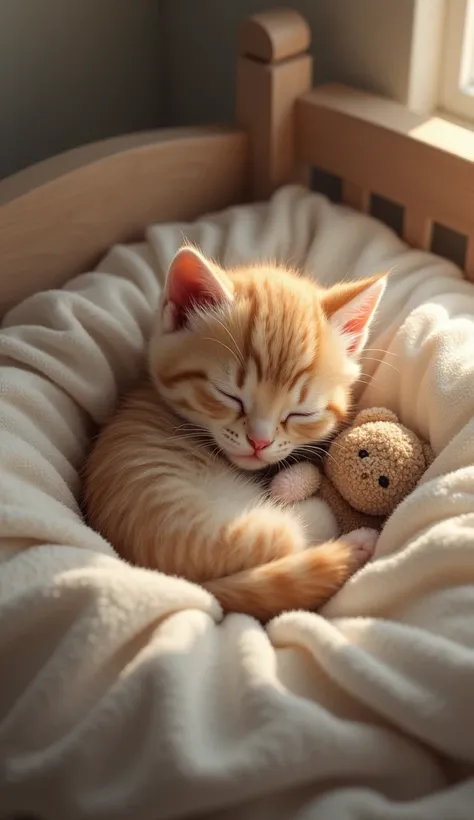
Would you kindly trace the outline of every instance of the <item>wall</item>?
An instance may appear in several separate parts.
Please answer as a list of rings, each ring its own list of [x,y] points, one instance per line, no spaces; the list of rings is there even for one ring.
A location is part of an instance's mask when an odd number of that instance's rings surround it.
[[[237,26],[247,14],[278,5],[293,6],[307,17],[313,32],[314,81],[340,80],[406,101],[414,0],[0,0],[0,178],[36,161],[87,142],[140,129],[233,119],[234,107],[234,86]]]
[[[90,141],[131,131],[160,126],[163,120],[161,59],[161,1],[155,0],[0,0],[0,178],[43,158]]]
[[[174,124],[187,124],[232,119],[234,104],[234,81],[237,26],[246,15],[269,7],[290,6],[303,14],[311,26],[313,37],[314,78],[317,83],[333,80],[349,83],[405,102],[407,98],[411,40],[415,0],[282,0],[163,0],[163,24],[166,35],[164,46],[164,63],[165,119]]]

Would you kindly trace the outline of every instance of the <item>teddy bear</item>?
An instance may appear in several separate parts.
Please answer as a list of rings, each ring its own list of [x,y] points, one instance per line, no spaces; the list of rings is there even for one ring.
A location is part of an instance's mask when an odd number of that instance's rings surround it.
[[[370,528],[380,531],[386,519],[398,505],[415,487],[434,458],[431,447],[401,423],[395,413],[383,407],[363,409],[356,416],[353,423],[336,436],[330,445],[321,471],[318,466],[310,462],[298,463],[279,472],[273,479],[270,486],[271,496],[283,503],[295,503],[303,501],[316,494],[327,503],[335,518],[341,535],[346,534],[360,528]]]

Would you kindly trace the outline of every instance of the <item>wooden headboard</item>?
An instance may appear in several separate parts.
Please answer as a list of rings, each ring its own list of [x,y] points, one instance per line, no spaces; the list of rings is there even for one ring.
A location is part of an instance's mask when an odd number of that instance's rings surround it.
[[[281,9],[247,18],[239,33],[236,124],[135,134],[79,148],[32,167],[0,183],[0,313],[34,291],[59,286],[71,276],[94,265],[112,243],[140,238],[148,223],[189,219],[243,201],[267,198],[279,186],[292,181],[307,183],[312,166],[330,173],[341,180],[342,201],[362,211],[369,210],[372,195],[381,195],[404,209],[402,235],[412,245],[429,250],[435,222],[467,237],[464,265],[468,276],[474,279],[474,135],[466,129],[435,117],[419,117],[396,103],[341,86],[312,87],[312,61],[308,51],[311,33],[304,19],[294,11]]]
[[[0,315],[12,305],[36,290],[60,286],[72,276],[94,266],[110,245],[141,238],[146,226],[155,222],[194,219],[206,212],[223,208],[246,197],[248,185],[248,148],[246,135],[236,128],[209,127],[148,132],[100,142],[68,152],[27,169],[0,183]]]

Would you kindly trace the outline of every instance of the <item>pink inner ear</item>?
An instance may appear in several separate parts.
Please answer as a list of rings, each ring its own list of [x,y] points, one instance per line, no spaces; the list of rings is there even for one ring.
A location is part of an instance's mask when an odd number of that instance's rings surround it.
[[[367,311],[369,312],[359,314],[348,320],[343,327],[343,333],[352,337],[351,341],[348,346],[348,352],[351,353],[355,352],[359,347],[365,331],[372,315],[372,311]]]
[[[186,319],[189,312],[195,306],[215,305],[229,297],[224,286],[207,263],[205,259],[192,249],[184,248],[176,255],[171,264],[168,275],[166,287],[166,303],[173,303],[174,309],[173,313],[174,317],[173,324],[175,329],[183,327],[186,323]]]
[[[200,270],[198,265],[193,262],[191,265],[183,260],[184,263],[179,263],[179,269],[174,268],[170,272],[170,278],[168,290],[168,297],[177,307],[184,308],[194,302],[200,304],[204,302],[214,304],[218,301],[216,295],[209,291],[204,271]]]
[[[339,325],[343,334],[347,337],[347,351],[352,354],[360,352],[366,340],[370,324],[385,288],[385,280],[381,279],[370,285],[366,291],[359,294],[346,305],[338,310],[332,317]]]

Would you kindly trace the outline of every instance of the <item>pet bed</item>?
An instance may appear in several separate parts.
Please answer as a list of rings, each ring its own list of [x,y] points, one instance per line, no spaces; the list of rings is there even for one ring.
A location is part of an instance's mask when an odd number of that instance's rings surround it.
[[[118,231],[125,237],[123,214],[101,221],[75,199],[72,219],[46,220],[46,238],[24,204],[46,195],[59,208],[47,185],[8,200],[7,218],[19,207],[30,234],[11,242],[3,305],[28,297],[7,313],[0,336],[1,502],[0,628],[0,814],[25,812],[50,817],[152,820],[193,815],[218,818],[273,818],[455,820],[472,817],[474,745],[469,728],[474,705],[474,289],[454,265],[424,251],[411,249],[378,221],[291,183],[280,188],[267,202],[227,208],[196,220],[153,224],[143,242],[112,247],[95,270],[69,279],[62,289],[43,290],[66,279]],[[222,616],[216,601],[196,585],[127,565],[81,518],[79,469],[90,440],[138,369],[166,266],[184,236],[225,265],[270,258],[305,268],[325,284],[390,268],[393,272],[363,364],[371,384],[359,386],[360,405],[385,404],[433,446],[437,456],[419,487],[397,510],[382,532],[375,560],[349,582],[319,614],[288,612],[264,628],[245,615]],[[270,58],[291,65],[281,32],[304,31],[294,16],[279,15],[250,23],[246,51],[275,45]],[[192,189],[192,211],[239,198],[239,173],[231,181],[209,180],[207,203]],[[243,167],[239,135],[217,139],[224,165]],[[126,219],[132,233],[148,215],[151,189],[139,200],[135,184],[137,223]],[[278,187],[270,172],[265,181],[253,174],[254,186]],[[345,188],[350,196],[362,191],[356,180]],[[87,252],[78,238],[90,232]]]

